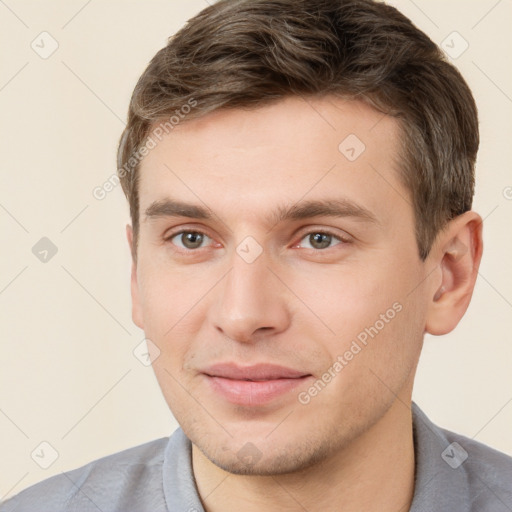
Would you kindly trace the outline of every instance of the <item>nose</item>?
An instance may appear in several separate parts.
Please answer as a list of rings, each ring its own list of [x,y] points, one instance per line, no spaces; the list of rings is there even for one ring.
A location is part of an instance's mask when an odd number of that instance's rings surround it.
[[[286,289],[269,267],[264,253],[254,261],[249,264],[235,252],[231,261],[232,265],[221,285],[217,288],[213,306],[210,311],[212,323],[217,330],[234,341],[243,342],[253,342],[257,340],[286,330],[290,322],[290,312],[287,305]]]

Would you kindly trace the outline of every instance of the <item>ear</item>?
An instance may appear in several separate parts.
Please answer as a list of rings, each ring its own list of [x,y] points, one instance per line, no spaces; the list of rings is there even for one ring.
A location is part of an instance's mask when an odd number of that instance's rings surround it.
[[[453,330],[465,313],[470,302],[477,276],[483,250],[482,231],[482,218],[476,213],[471,211],[463,214],[450,221],[438,236],[428,259],[432,259],[431,263],[438,265],[437,279],[433,283],[428,304],[426,327],[426,332],[435,335],[445,334]]]
[[[142,310],[140,299],[137,272],[136,250],[134,245],[133,234],[133,230],[131,226],[127,224],[126,229],[126,233],[131,255],[132,255],[131,282],[132,312],[132,317],[133,321],[139,328],[144,329]]]

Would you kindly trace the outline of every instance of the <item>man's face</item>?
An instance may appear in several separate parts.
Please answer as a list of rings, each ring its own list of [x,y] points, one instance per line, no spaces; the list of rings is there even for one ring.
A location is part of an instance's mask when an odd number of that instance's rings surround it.
[[[160,352],[153,365],[167,403],[188,437],[209,459],[228,471],[250,474],[271,474],[299,470],[346,446],[382,419],[399,397],[408,400],[424,332],[427,298],[423,283],[428,271],[418,256],[410,194],[400,182],[397,160],[399,134],[397,123],[361,103],[328,98],[307,101],[291,98],[254,110],[219,111],[179,125],[152,150],[142,163],[140,181],[140,228],[137,263],[132,279],[134,319]]]

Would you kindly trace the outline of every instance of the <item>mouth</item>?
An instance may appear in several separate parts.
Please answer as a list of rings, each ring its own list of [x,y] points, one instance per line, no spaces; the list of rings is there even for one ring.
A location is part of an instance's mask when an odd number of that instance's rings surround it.
[[[233,404],[243,406],[258,406],[266,404],[286,394],[310,379],[312,375],[295,369],[269,364],[261,364],[243,367],[232,363],[222,363],[205,368],[202,372],[215,394]]]

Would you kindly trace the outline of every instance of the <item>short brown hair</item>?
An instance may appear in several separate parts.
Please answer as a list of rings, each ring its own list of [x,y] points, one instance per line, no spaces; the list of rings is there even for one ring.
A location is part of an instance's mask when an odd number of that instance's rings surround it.
[[[120,141],[118,151],[118,175],[129,202],[135,242],[135,257],[139,220],[138,184],[141,148],[156,123],[164,121],[194,102],[194,109],[188,108],[186,119],[195,119],[217,109],[258,107],[291,95],[310,96],[337,95],[344,98],[363,100],[379,110],[398,119],[403,133],[400,160],[402,181],[411,193],[416,225],[416,236],[420,257],[425,260],[437,234],[449,220],[471,208],[474,189],[474,166],[479,142],[477,110],[471,91],[457,69],[446,60],[441,50],[407,18],[391,6],[372,0],[221,0],[194,16],[153,58],[136,85],[129,105],[128,122]]]

